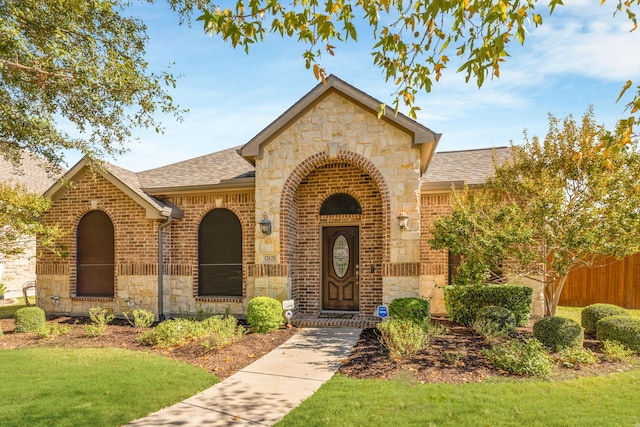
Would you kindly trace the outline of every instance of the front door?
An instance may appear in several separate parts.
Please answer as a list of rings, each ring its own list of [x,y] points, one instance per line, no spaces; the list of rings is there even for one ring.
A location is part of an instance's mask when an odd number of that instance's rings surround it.
[[[340,226],[323,228],[323,249],[322,288],[323,310],[332,310],[355,311],[359,310],[359,226]]]

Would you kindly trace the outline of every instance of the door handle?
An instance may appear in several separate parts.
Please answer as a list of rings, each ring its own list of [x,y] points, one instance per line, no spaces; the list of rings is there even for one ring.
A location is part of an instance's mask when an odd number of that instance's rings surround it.
[[[355,269],[356,283],[359,284],[359,264],[355,264]]]

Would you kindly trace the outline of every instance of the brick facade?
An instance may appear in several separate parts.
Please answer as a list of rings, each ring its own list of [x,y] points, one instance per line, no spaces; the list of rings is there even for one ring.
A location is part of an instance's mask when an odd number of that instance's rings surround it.
[[[297,315],[315,315],[322,311],[323,227],[357,226],[359,231],[359,313],[371,316],[377,306],[399,297],[418,296],[430,300],[433,313],[444,313],[443,291],[448,275],[447,252],[432,250],[429,245],[430,229],[436,218],[451,212],[448,191],[428,192],[421,188],[422,169],[428,162],[424,141],[416,143],[416,131],[424,139],[425,128],[409,128],[390,117],[378,118],[375,109],[336,90],[328,90],[293,113],[286,112],[277,130],[267,127],[268,137],[257,142],[238,164],[228,165],[236,152],[227,149],[218,164],[215,155],[198,158],[197,167],[181,170],[179,164],[171,165],[165,176],[154,169],[153,188],[146,190],[132,172],[125,171],[120,179],[84,173],[74,175],[74,185],[58,192],[51,209],[43,218],[44,222],[59,224],[69,233],[59,242],[69,254],[63,259],[46,252],[37,264],[39,306],[50,313],[85,314],[92,305],[111,308],[117,315],[138,306],[168,316],[193,314],[199,311],[243,315],[250,299],[260,295],[296,300]],[[204,216],[217,209],[228,209],[239,219],[242,232],[242,295],[231,297],[203,297],[198,294],[198,230]],[[76,296],[75,231],[82,216],[95,208],[104,211],[113,222],[115,238],[114,298],[85,298]],[[356,199],[362,209],[360,214],[320,215],[322,203],[336,193],[345,193]],[[210,176],[217,167],[224,171],[226,178],[208,184],[203,182],[201,173],[192,184],[174,188],[169,180],[177,171],[196,175],[205,167]],[[271,234],[262,234],[259,224],[264,214],[271,222]],[[402,213],[409,217],[408,227],[401,229],[397,218]],[[158,266],[159,240],[162,236],[162,265]],[[158,283],[162,285],[163,301],[158,301]],[[248,171],[246,159],[255,166],[255,171]],[[119,185],[124,182],[133,193]]]

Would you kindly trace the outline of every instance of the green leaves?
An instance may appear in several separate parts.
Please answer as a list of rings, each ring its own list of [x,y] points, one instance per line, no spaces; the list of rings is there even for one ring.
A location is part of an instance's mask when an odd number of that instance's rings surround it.
[[[144,26],[139,20],[122,16],[114,2],[103,0],[74,0],[64,1],[8,0],[0,3],[0,82],[0,139],[3,155],[14,155],[23,149],[43,157],[55,164],[63,161],[63,149],[78,149],[84,154],[98,157],[122,153],[134,127],[160,128],[155,115],[156,111],[178,114],[178,110],[162,87],[176,83],[170,73],[149,74],[144,56],[147,37]],[[56,121],[61,117],[83,133],[82,138],[71,138],[57,128]]]
[[[570,116],[561,121],[550,115],[548,133],[544,140],[525,137],[524,146],[513,148],[513,158],[507,162],[495,165],[495,176],[482,188],[457,192],[452,195],[452,214],[435,222],[431,244],[436,249],[447,248],[454,253],[464,255],[460,271],[470,275],[472,280],[501,268],[503,275],[525,275],[544,282],[547,301],[553,312],[567,275],[574,269],[597,263],[602,254],[620,258],[640,251],[640,186],[640,156],[636,140],[629,135],[629,128],[623,123],[613,132],[595,124],[592,110],[588,110],[579,123]]]
[[[4,183],[0,183],[0,225],[0,257],[20,254],[24,252],[27,247],[34,242],[36,233],[40,238],[41,247],[55,251],[54,242],[64,234],[58,226],[45,226],[37,220],[49,207],[51,202],[39,195],[27,192],[25,188]]]

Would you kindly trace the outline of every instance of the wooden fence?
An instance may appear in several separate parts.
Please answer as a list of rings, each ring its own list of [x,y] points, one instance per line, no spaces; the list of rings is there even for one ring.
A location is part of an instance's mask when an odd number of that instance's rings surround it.
[[[581,268],[570,273],[561,295],[559,305],[582,307],[595,303],[608,303],[631,309],[640,309],[640,253],[634,255],[618,261],[612,259],[599,267]]]

